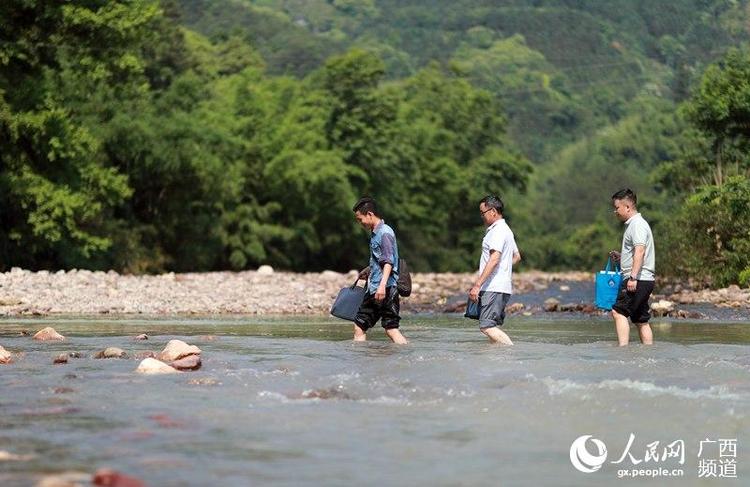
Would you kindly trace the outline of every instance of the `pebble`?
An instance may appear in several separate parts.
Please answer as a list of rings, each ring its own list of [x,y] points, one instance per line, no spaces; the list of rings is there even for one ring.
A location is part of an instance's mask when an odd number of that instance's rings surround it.
[[[45,327],[34,335],[33,339],[40,341],[60,341],[65,340],[65,337],[59,334],[54,328],[50,327]]]
[[[0,364],[7,364],[11,363],[12,359],[12,354],[6,350],[1,346],[0,347]]]

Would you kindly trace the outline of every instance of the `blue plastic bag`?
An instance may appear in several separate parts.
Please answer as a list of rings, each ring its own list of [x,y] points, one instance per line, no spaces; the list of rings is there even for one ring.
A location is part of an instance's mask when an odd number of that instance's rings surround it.
[[[596,274],[595,299],[595,305],[599,308],[606,310],[611,310],[617,298],[622,279],[619,264],[615,264],[615,270],[611,270],[612,266],[611,258],[608,258],[606,268]]]

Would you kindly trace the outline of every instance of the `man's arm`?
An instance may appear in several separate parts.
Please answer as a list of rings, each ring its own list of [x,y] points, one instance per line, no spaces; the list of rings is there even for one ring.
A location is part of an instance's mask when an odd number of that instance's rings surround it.
[[[388,281],[395,263],[395,237],[389,233],[382,236],[381,245],[381,251],[378,260],[378,264],[382,266],[383,273],[382,278],[374,297],[376,301],[382,301],[385,297],[385,293]]]
[[[512,244],[512,260],[511,258],[512,265],[514,265],[521,261],[521,255],[514,237],[513,239]]]
[[[635,277],[639,274],[644,260],[645,252],[645,245],[635,245],[634,248],[633,265],[630,272],[630,276]],[[627,285],[628,291],[632,292],[636,290],[637,285],[637,281],[634,279],[629,279]]]
[[[469,293],[469,298],[473,301],[477,301],[481,287],[497,266],[500,260],[501,252],[496,250],[490,250],[490,255],[487,263],[483,271],[474,284]]]
[[[388,280],[392,271],[393,265],[389,263],[385,263],[383,266],[383,272],[382,279],[374,296],[375,301],[381,301],[385,298],[386,286]]]

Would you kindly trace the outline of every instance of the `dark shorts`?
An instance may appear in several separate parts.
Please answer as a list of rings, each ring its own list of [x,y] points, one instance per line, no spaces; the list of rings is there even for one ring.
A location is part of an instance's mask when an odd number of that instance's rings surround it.
[[[355,324],[364,331],[366,331],[371,328],[382,318],[382,325],[386,330],[399,328],[400,317],[399,314],[400,308],[398,291],[395,285],[386,289],[386,298],[381,302],[376,301],[373,295],[368,292],[365,296],[355,319]]]
[[[622,315],[630,318],[633,323],[648,323],[650,317],[649,298],[654,288],[654,281],[637,281],[636,292],[627,292],[627,280],[624,280],[621,285],[616,302],[613,306],[613,309]]]
[[[505,316],[505,308],[511,295],[506,293],[484,291],[479,294],[480,311],[479,320],[479,328],[484,329],[503,325]]]

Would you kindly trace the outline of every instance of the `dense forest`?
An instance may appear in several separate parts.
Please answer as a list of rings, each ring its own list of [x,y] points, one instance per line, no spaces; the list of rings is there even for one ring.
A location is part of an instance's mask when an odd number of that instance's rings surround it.
[[[750,5],[740,0],[249,0],[77,1],[7,0],[0,4],[0,272],[14,266],[33,269],[106,268],[131,273],[257,268],[261,263],[295,271],[346,270],[365,264],[367,235],[355,224],[350,207],[361,194],[375,195],[398,235],[401,252],[417,271],[470,271],[476,266],[482,230],[476,202],[488,192],[502,195],[527,268],[593,270],[603,264],[607,251],[618,247],[622,228],[611,212],[610,195],[626,186],[639,194],[639,207],[655,230],[659,273],[718,285],[750,283]]]

